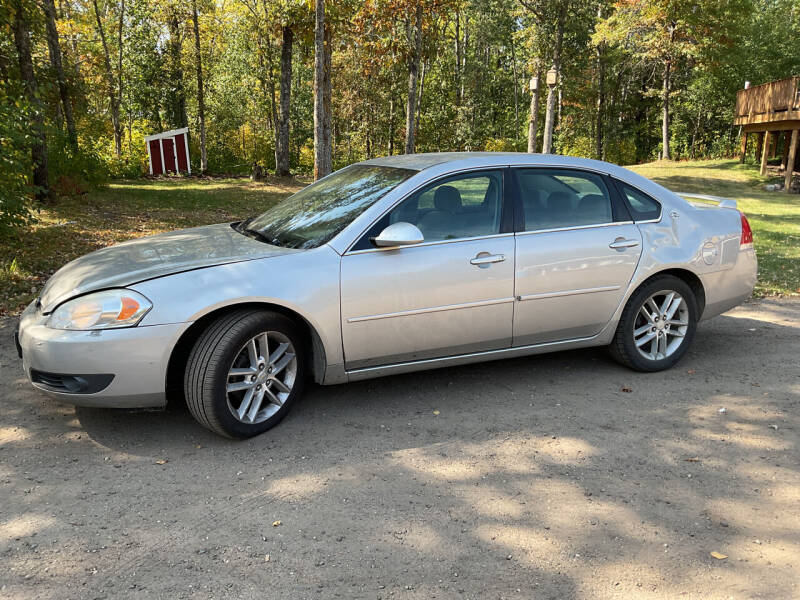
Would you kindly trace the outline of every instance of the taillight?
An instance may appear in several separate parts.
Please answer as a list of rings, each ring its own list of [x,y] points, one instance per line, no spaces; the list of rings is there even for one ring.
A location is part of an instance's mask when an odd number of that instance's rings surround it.
[[[744,213],[740,212],[741,220],[741,225],[742,229],[740,245],[744,246],[753,243],[753,235],[751,227]]]

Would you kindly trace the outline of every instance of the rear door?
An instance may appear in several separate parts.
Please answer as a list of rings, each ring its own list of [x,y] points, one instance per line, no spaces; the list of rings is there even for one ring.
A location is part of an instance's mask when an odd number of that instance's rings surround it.
[[[511,343],[514,294],[514,236],[510,209],[506,208],[503,169],[467,172],[436,181],[401,202],[378,222],[341,259],[341,314],[345,364],[347,370],[510,347]],[[392,249],[374,247],[369,241],[392,222],[411,222],[422,231],[425,240],[419,244]]]
[[[609,181],[601,174],[581,170],[542,168],[517,168],[514,172],[519,197],[516,242],[515,294],[517,300],[514,317],[513,344],[517,346],[588,337],[598,334],[612,317],[624,295],[641,255],[641,235]]]

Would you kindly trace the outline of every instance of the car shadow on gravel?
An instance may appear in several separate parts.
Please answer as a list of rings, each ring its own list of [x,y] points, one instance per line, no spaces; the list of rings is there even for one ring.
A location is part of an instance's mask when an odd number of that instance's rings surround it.
[[[798,446],[800,386],[796,364],[798,341],[797,310],[769,304],[702,324],[690,354],[674,369],[659,374],[638,374],[613,364],[603,349],[582,350],[409,374],[325,388],[314,385],[283,423],[263,436],[240,442],[219,438],[195,424],[185,407],[174,406],[161,413],[76,409],[52,404],[20,384],[6,403],[0,436],[3,485],[0,494],[0,555],[16,575],[6,575],[12,596],[66,589],[61,597],[260,597],[268,588],[274,597],[530,598],[675,597],[684,594],[702,597],[796,597],[795,557],[800,553]],[[33,567],[49,563],[54,580]]]

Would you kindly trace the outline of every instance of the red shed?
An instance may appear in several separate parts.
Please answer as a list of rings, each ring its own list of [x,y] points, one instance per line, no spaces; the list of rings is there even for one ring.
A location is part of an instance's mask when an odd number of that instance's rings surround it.
[[[191,175],[191,169],[189,157],[188,136],[188,127],[151,135],[144,138],[147,145],[150,175],[158,175],[170,172],[174,173],[185,172]]]

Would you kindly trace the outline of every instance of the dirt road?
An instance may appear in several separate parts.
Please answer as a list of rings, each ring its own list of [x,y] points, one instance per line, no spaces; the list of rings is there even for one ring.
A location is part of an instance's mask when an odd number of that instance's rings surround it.
[[[648,375],[634,373],[612,363],[603,350],[579,351],[408,375],[330,388],[313,387],[281,426],[254,440],[232,443],[197,427],[184,407],[157,414],[80,409],[55,404],[24,381],[11,339],[12,319],[0,324],[0,598],[342,598],[346,599],[511,598],[786,598],[800,598],[800,300],[757,301],[701,326],[691,352],[673,371]]]

